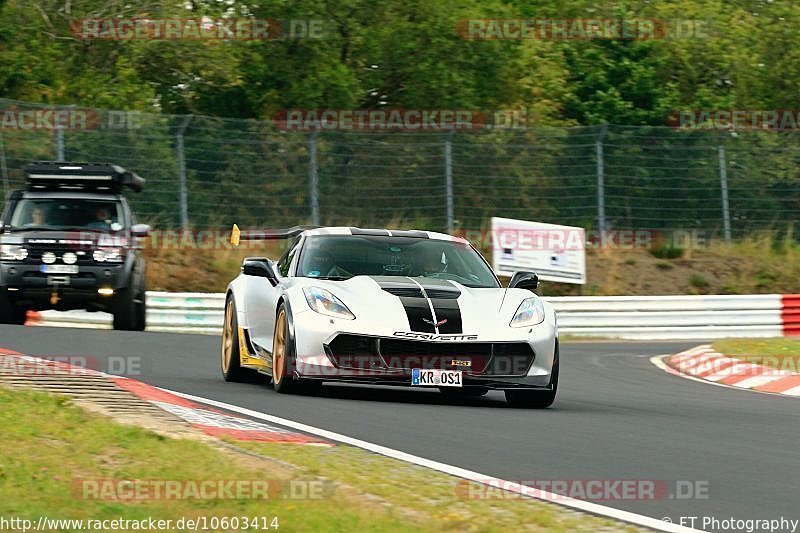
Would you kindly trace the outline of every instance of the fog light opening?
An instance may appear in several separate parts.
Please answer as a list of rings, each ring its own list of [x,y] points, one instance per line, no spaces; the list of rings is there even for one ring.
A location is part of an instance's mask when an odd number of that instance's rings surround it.
[[[110,288],[99,288],[98,290],[98,294],[105,296],[109,296],[114,294],[114,290]]]

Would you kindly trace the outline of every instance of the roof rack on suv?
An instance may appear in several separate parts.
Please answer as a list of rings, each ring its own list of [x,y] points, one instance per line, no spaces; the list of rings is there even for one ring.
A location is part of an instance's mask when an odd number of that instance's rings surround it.
[[[29,189],[34,190],[48,189],[107,190],[118,193],[124,185],[136,192],[140,192],[145,184],[145,179],[119,166],[106,163],[82,163],[41,161],[29,164],[25,168]]]

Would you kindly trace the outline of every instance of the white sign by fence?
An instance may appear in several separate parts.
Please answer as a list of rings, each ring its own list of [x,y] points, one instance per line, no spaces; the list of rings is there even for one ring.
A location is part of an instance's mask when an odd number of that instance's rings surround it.
[[[541,280],[567,283],[586,284],[585,249],[585,233],[584,228],[494,217],[491,221],[493,256],[493,268],[500,275],[510,276],[517,271],[535,271]]]

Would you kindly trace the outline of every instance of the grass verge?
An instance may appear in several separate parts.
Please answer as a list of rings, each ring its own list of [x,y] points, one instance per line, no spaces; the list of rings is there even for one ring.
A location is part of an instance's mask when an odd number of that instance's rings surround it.
[[[753,339],[749,338],[720,340],[713,343],[713,348],[720,353],[741,359],[751,363],[765,365],[792,372],[800,372],[800,339],[780,337],[776,338],[763,338]]]
[[[483,490],[478,486],[460,479],[353,447],[341,446],[309,450],[270,443],[247,442],[238,445],[262,455],[278,457],[299,467],[308,476],[323,476],[335,473],[336,479],[352,488],[358,493],[369,493],[391,507],[402,507],[428,524],[430,529],[442,531],[572,531],[578,530],[595,531],[623,531],[636,529],[609,520],[584,515],[550,504],[522,498],[514,494]]]
[[[81,410],[64,397],[0,388],[0,423],[4,429],[0,454],[0,517],[32,520],[35,525],[39,518],[99,520],[172,520],[175,525],[180,518],[255,517],[279,518],[279,531],[393,531],[416,530],[500,531],[512,526],[516,530],[551,531],[619,529],[619,524],[605,519],[589,517],[534,501],[466,501],[455,494],[456,479],[345,446],[321,448],[291,444],[246,444],[248,450],[233,451],[200,441],[168,438],[140,428],[119,424],[104,416]],[[86,498],[85,480],[140,480],[182,482],[184,488],[204,481],[246,480],[270,480],[270,486],[302,486],[309,480],[331,483],[320,498],[292,498],[292,491],[282,490],[277,498],[179,498],[136,501]],[[62,524],[45,530],[76,531],[79,527]],[[233,531],[224,527],[210,527],[208,531]]]

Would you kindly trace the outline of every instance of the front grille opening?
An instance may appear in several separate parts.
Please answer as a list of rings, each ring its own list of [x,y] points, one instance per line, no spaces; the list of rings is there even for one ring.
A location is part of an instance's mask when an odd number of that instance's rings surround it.
[[[364,336],[345,334],[340,334],[326,346],[326,350],[335,365],[340,368],[357,369],[361,370],[382,369],[386,368],[378,352],[377,338]]]
[[[526,374],[534,359],[535,354],[527,343],[521,342],[504,343],[456,342],[428,342],[424,341],[373,337],[350,334],[340,334],[326,346],[326,352],[337,367],[344,368],[368,370],[372,369],[409,370],[416,368],[429,368],[463,370],[466,374],[494,376],[521,376]]]

